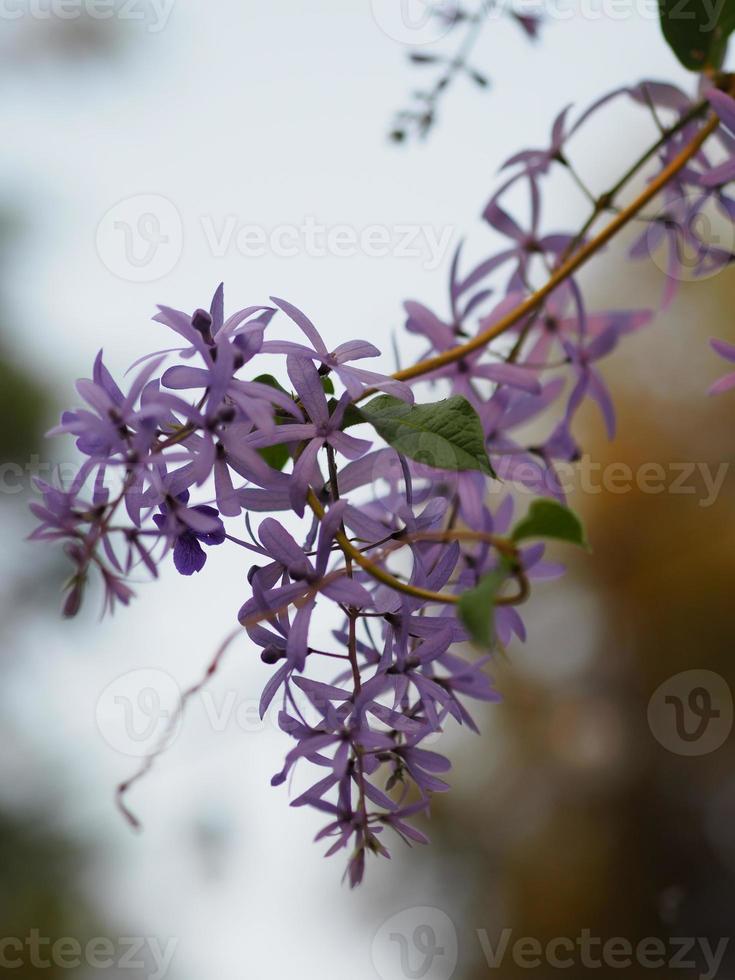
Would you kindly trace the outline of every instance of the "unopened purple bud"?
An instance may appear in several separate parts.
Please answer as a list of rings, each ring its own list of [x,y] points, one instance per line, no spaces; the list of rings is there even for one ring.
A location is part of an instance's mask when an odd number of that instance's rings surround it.
[[[77,580],[73,585],[65,600],[62,611],[64,618],[74,618],[79,612],[81,608],[83,597],[83,582]]]
[[[285,658],[285,651],[273,646],[267,646],[261,653],[261,661],[270,665],[274,665],[280,660]]]
[[[202,309],[197,309],[192,316],[191,322],[193,327],[205,337],[209,337],[211,334],[212,318],[208,312]]]

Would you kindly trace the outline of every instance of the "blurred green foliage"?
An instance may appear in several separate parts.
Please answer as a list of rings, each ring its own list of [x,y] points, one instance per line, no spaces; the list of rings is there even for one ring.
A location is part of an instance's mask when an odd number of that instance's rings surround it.
[[[16,937],[23,941],[33,930],[53,940],[69,936],[82,942],[105,933],[87,901],[79,893],[76,883],[79,879],[84,854],[67,840],[55,836],[38,821],[22,820],[0,812],[0,865],[4,885],[0,891],[0,934],[4,937]],[[12,971],[26,980],[42,976],[50,980],[69,975],[69,970],[59,966],[35,967],[25,955],[21,971]]]
[[[11,461],[24,462],[30,454],[38,449],[51,414],[51,400],[38,382],[22,370],[0,355],[0,416],[5,421],[0,430],[0,464]]]

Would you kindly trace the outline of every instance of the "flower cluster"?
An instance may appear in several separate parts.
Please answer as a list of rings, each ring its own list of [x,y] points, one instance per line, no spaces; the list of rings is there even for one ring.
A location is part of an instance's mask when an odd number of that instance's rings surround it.
[[[168,553],[183,576],[203,572],[209,548],[226,544],[246,552],[248,592],[237,618],[271,673],[261,697],[261,714],[277,704],[279,725],[293,743],[273,785],[306,777],[291,803],[323,812],[329,854],[346,851],[351,885],[362,880],[367,853],[387,855],[386,829],[410,843],[427,841],[412,819],[428,808],[433,793],[447,789],[448,759],[426,746],[451,722],[477,730],[468,701],[495,702],[499,696],[486,669],[492,651],[526,635],[519,609],[533,582],[562,574],[544,555],[544,537],[581,541],[555,468],[580,456],[574,422],[583,403],[595,404],[611,438],[616,415],[599,363],[653,319],[652,310],[589,310],[576,271],[593,250],[592,225],[607,213],[620,214],[618,195],[643,166],[654,161],[651,196],[660,177],[667,214],[646,228],[672,249],[664,305],[676,287],[679,244],[694,244],[691,218],[710,202],[734,217],[722,183],[735,175],[735,102],[718,91],[708,97],[727,127],[717,137],[729,160],[715,163],[703,146],[710,102],[693,102],[672,86],[646,82],[601,100],[572,125],[567,110],[555,121],[549,146],[515,155],[506,165],[509,175],[483,212],[501,248],[464,273],[459,249],[450,269],[447,311],[440,315],[416,300],[405,303],[407,331],[423,343],[422,361],[390,377],[363,366],[381,353],[368,341],[349,340],[330,351],[308,315],[281,298],[225,316],[222,286],[208,308],[188,313],[162,306],[155,320],[175,334],[177,346],[139,361],[126,391],[119,387],[98,355],[91,378],[76,385],[83,407],[65,413],[55,432],[73,435],[84,462],[68,488],[39,484],[42,500],[31,505],[40,522],[34,538],[63,541],[74,568],[64,610],[77,613],[91,570],[101,574],[107,608],[131,601],[130,574],[142,566],[153,576]],[[669,129],[624,181],[604,195],[589,194],[594,212],[583,230],[546,230],[542,218],[542,185],[553,169],[563,168],[584,186],[571,164],[569,144],[580,127],[615,96],[673,116]],[[731,254],[699,248],[695,270],[703,273],[732,260]],[[514,486],[538,496],[529,516],[514,524]],[[530,195],[527,219],[516,217],[507,202],[520,187]],[[438,388],[444,400],[420,405],[414,385],[423,380]],[[263,358],[283,357],[281,376],[262,373]],[[329,643],[314,641],[317,607],[321,633],[330,625]],[[735,361],[735,349],[722,344],[715,349]],[[474,656],[467,641],[487,647]]]

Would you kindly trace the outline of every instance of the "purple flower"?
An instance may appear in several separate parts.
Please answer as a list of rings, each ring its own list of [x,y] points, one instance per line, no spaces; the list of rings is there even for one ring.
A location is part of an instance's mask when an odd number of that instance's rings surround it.
[[[105,568],[101,568],[104,590],[104,599],[103,612],[114,613],[115,608],[118,603],[124,606],[128,606],[135,593],[125,583],[122,578]],[[71,608],[67,605],[64,613],[68,616],[74,615],[77,610],[75,597],[72,592],[71,597],[73,601]]]
[[[281,647],[291,669],[303,670],[307,659],[309,626],[319,592],[336,602],[360,608],[370,607],[372,600],[370,594],[359,584],[344,575],[328,582],[326,576],[334,535],[339,528],[345,505],[341,503],[331,507],[328,517],[321,524],[317,560],[314,564],[292,536],[275,519],[267,518],[260,524],[259,535],[263,553],[274,559],[269,565],[255,571],[251,578],[255,595],[240,609],[239,618],[241,623],[260,610],[276,609],[293,598],[307,595],[304,601],[300,602],[288,629],[285,646],[276,639],[275,647]],[[281,587],[273,588],[279,580],[285,582]]]
[[[540,385],[533,371],[518,365],[503,363],[489,363],[485,360],[486,352],[481,349],[427,376],[432,380],[447,379],[451,381],[453,394],[461,395],[476,404],[479,396],[473,383],[487,381],[506,385],[533,393],[540,392]],[[409,332],[420,333],[428,338],[433,352],[440,353],[457,346],[458,339],[454,330],[421,304],[414,301],[408,301],[404,304],[408,317],[406,327]],[[507,297],[479,322],[480,331],[493,325],[518,303],[519,295],[513,294]]]
[[[572,106],[570,105],[563,109],[557,116],[552,126],[550,142],[548,146],[543,148],[525,150],[515,154],[506,160],[500,169],[506,169],[520,165],[522,169],[521,173],[530,176],[544,176],[554,162],[562,162],[563,158],[562,150],[566,141],[574,130],[569,132],[567,126],[567,118]]]
[[[546,410],[556,401],[564,387],[563,379],[555,379],[544,385],[540,394],[535,396],[512,392],[507,389],[500,389],[480,408],[479,413],[485,431],[488,450],[499,478],[505,481],[518,484],[536,493],[562,497],[555,475],[550,471],[547,459],[537,446],[525,447],[511,435],[514,429],[524,426]]]
[[[550,140],[548,146],[542,148],[525,150],[515,154],[505,161],[501,168],[503,170],[520,165],[520,169],[511,182],[511,184],[523,176],[532,178],[545,176],[554,163],[566,165],[566,160],[563,151],[566,144],[591,116],[610,101],[623,93],[624,89],[618,89],[597,100],[585,111],[573,125],[569,125],[568,118],[572,105],[565,107],[557,116],[552,125]],[[507,184],[504,189],[511,185]]]
[[[671,110],[683,115],[691,109],[693,104],[691,97],[678,87],[672,84],[649,79],[641,82],[637,85],[626,90],[628,95],[641,106]]]
[[[573,343],[583,338],[594,339],[614,325],[620,337],[636,332],[651,323],[654,317],[653,310],[613,310],[590,313],[585,310],[574,287],[559,288],[549,297],[529,339],[528,350],[522,362],[527,361],[539,370],[558,352],[565,354],[564,341]],[[576,307],[572,312],[569,308],[572,304]]]
[[[28,506],[40,522],[30,536],[30,540],[65,541],[65,552],[75,571],[67,584],[67,594],[63,609],[64,617],[76,616],[81,607],[90,568],[95,566],[103,577],[103,610],[113,613],[117,602],[128,605],[134,593],[123,581],[123,569],[114,551],[106,525],[110,496],[97,477],[91,502],[80,497],[81,490],[94,466],[88,461],[81,468],[68,489],[57,487],[39,479],[34,480],[35,487],[42,495],[43,504],[33,500]],[[131,531],[127,537],[128,554],[125,564],[125,572],[130,572],[134,556],[140,556],[155,575],[155,568],[146,549],[139,540],[135,531]]]
[[[75,536],[88,522],[98,508],[96,504],[82,501],[78,495],[87,471],[83,469],[80,476],[68,490],[56,487],[38,478],[34,479],[34,486],[41,493],[43,502],[31,501],[28,507],[40,522],[30,536],[30,540],[57,540]]]
[[[564,345],[577,376],[577,380],[568,401],[565,420],[568,425],[585,398],[589,397],[597,404],[603,416],[609,438],[613,439],[615,432],[615,411],[609,391],[600,373],[593,367],[594,363],[610,353],[617,346],[619,339],[619,327],[617,323],[613,323],[592,341],[576,345],[569,341],[563,341]]]
[[[216,508],[200,505],[188,508],[189,492],[184,492],[174,499],[169,498],[168,503],[161,504],[160,513],[153,516],[154,523],[165,535],[173,549],[173,556],[175,567],[180,574],[187,576],[200,572],[207,560],[207,556],[201,545],[213,546],[221,544],[227,539],[225,530]]]
[[[527,180],[530,198],[530,218],[528,230],[523,229],[510,214],[501,207],[499,202],[513,181],[506,185],[491,198],[483,213],[484,219],[497,231],[512,241],[512,245],[481,265],[485,275],[511,260],[515,260],[516,265],[508,287],[508,292],[523,291],[528,280],[529,266],[532,257],[540,257],[551,263],[557,262],[574,240],[574,235],[560,233],[542,234],[540,230],[541,212],[541,199],[536,176],[528,175]]]
[[[262,349],[264,329],[275,311],[269,307],[250,307],[240,311],[225,321],[223,311],[224,298],[221,286],[215,295],[210,313],[199,309],[191,316],[164,307],[158,318],[190,340],[192,346],[183,350],[183,357],[198,356],[203,363],[202,367],[179,365],[169,368],[162,377],[163,386],[180,391],[196,390],[203,393],[194,406],[170,395],[161,395],[159,399],[168,409],[179,414],[192,431],[180,440],[192,459],[191,482],[201,485],[214,473],[218,509],[226,516],[237,516],[241,509],[239,494],[233,483],[231,469],[248,479],[261,480],[261,486],[276,480],[262,473],[267,469],[246,440],[250,431],[271,432],[276,428],[275,412],[301,421],[302,415],[296,403],[284,392],[269,384],[237,378],[237,373]],[[232,439],[233,428],[239,433],[239,440]]]
[[[318,480],[316,467],[318,454],[323,447],[328,446],[350,459],[355,459],[363,455],[371,446],[371,442],[348,435],[340,430],[344,414],[351,400],[349,394],[345,393],[331,413],[318,373],[311,360],[300,354],[290,353],[287,359],[287,370],[292,383],[309,418],[307,423],[283,424],[271,433],[266,433],[253,440],[251,445],[256,448],[285,443],[306,443],[295,462],[289,489],[289,496],[292,507],[299,516],[303,516],[308,487]]]
[[[100,463],[107,464],[115,458],[124,462],[137,460],[149,451],[154,441],[157,429],[157,421],[164,409],[156,401],[138,405],[148,382],[164,358],[157,358],[140,371],[130,387],[128,394],[124,396],[103,363],[103,354],[100,350],[94,364],[93,379],[80,379],[75,386],[89,408],[64,413],[60,424],[49,432],[49,436],[68,433],[76,436],[78,450]]]
[[[261,348],[265,328],[276,311],[270,306],[251,306],[238,311],[225,320],[224,315],[224,286],[220,284],[215,293],[208,311],[199,308],[190,315],[166,306],[158,306],[159,312],[153,319],[168,327],[188,342],[186,347],[173,349],[167,353],[179,351],[184,357],[191,357],[198,353],[206,358],[207,352],[224,339],[233,339],[243,362],[250,360]]]
[[[322,366],[322,375],[334,371],[353,400],[359,398],[367,387],[378,389],[408,402],[413,402],[413,394],[409,386],[384,375],[351,366],[350,361],[380,356],[380,351],[372,344],[366,341],[356,340],[343,343],[330,353],[315,326],[305,314],[287,301],[272,297],[272,301],[289,316],[303,332],[311,343],[312,347],[288,341],[265,341],[261,352],[303,356],[318,361]]]

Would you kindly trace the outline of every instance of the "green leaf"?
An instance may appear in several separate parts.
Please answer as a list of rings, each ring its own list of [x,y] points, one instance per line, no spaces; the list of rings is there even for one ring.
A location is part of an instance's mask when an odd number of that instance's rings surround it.
[[[712,0],[711,4],[699,0],[659,0],[659,10],[662,29],[667,42],[683,66],[694,71],[702,71],[709,68],[720,69],[725,56],[729,37],[735,30],[735,4],[730,0]]]
[[[276,445],[261,448],[257,451],[268,465],[277,470],[282,471],[290,457],[288,449],[285,445]],[[262,374],[253,379],[254,381],[268,386],[288,395],[288,393],[281,385],[275,377],[269,374]],[[277,418],[277,424],[281,424]]]
[[[334,395],[335,391],[332,379],[326,376],[321,376],[321,381],[323,389],[326,395]]]
[[[282,471],[290,457],[289,451],[285,445],[275,445],[257,449],[260,455],[268,465],[277,470]]]
[[[485,575],[475,587],[461,595],[458,607],[458,613],[471,638],[475,643],[484,648],[491,648],[494,637],[494,617],[495,599],[501,587],[507,579],[508,569],[506,565]]]
[[[371,424],[382,438],[400,453],[420,463],[439,469],[455,471],[478,470],[491,476],[495,475],[487,455],[483,430],[479,417],[470,403],[460,395],[434,403],[412,406],[392,396],[381,395],[368,402],[360,411],[363,420]]]
[[[541,499],[533,502],[526,517],[520,521],[513,531],[512,536],[514,541],[537,537],[561,540],[589,549],[584,528],[580,518],[570,509],[551,499]]]
[[[253,381],[273,388],[287,395],[289,394],[278,381],[275,377],[269,374],[262,374],[253,379]]]
[[[353,404],[348,404],[343,416],[341,428],[344,430],[355,425],[364,424],[366,420],[357,406]],[[329,412],[332,414],[338,405],[337,399],[330,399],[328,403]]]

